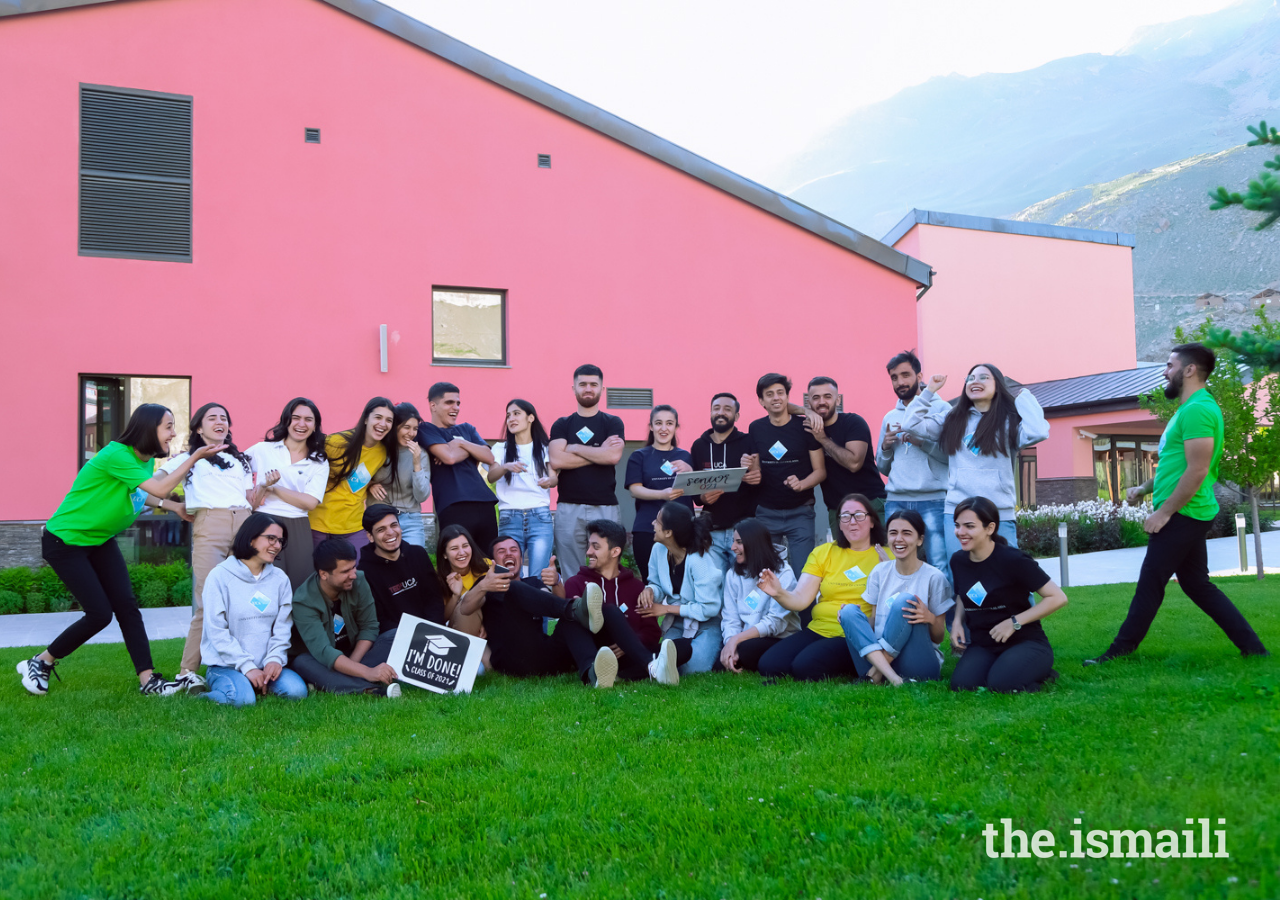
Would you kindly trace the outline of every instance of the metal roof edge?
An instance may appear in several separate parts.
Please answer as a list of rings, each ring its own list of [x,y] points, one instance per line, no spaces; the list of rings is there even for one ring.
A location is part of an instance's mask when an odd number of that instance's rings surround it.
[[[922,224],[982,231],[1088,242],[1134,248],[1136,244],[1135,234],[1045,224],[917,209],[913,209],[882,238],[882,242],[891,246],[901,239],[915,225]]]
[[[320,0],[329,5],[583,125],[902,276],[925,288],[931,285],[932,267],[782,194],[731,171],[604,110],[536,78],[377,0]],[[115,2],[119,0],[13,0],[0,0],[0,17]]]

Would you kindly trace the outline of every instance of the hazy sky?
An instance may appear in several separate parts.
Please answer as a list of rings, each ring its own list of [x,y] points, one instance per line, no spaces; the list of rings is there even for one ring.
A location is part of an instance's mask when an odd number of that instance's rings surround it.
[[[848,112],[938,75],[1022,71],[1065,56],[1091,52],[1114,53],[1125,45],[1135,28],[1224,8],[1233,0],[792,0],[787,3],[735,0],[383,0],[430,25],[539,78],[744,175],[770,184],[781,165]]]

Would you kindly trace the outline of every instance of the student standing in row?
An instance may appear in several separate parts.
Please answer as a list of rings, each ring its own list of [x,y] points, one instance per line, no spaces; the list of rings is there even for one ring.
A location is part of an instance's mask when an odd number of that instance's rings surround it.
[[[487,547],[497,538],[496,497],[481,475],[477,465],[491,465],[494,461],[493,453],[472,424],[458,422],[461,404],[458,386],[440,381],[429,389],[431,421],[423,423],[419,431],[418,440],[431,456],[431,482],[438,527],[443,529],[455,524],[465,528],[482,547]]]
[[[385,397],[374,397],[366,405],[355,428],[328,436],[326,440],[326,454],[330,462],[330,475],[323,501],[310,513],[313,545],[318,547],[321,542],[333,538],[345,540],[358,548],[368,541],[361,524],[367,492],[373,478],[396,454],[394,432],[394,404]]]
[[[554,536],[550,489],[558,485],[557,474],[550,464],[548,436],[532,404],[522,399],[514,399],[507,404],[502,439],[491,449],[496,462],[486,467],[487,480],[494,487],[498,500],[498,532],[501,537],[513,537],[519,545],[530,576],[536,575],[548,567],[553,555]]]
[[[584,563],[588,523],[598,519],[621,520],[615,489],[615,468],[622,457],[625,444],[623,420],[598,409],[604,389],[602,370],[593,364],[585,364],[575,369],[573,386],[578,410],[573,414],[556,420],[550,432],[550,463],[559,474],[558,499],[554,527],[556,553],[564,573],[574,573]]]
[[[828,376],[818,376],[810,380],[808,387],[809,411],[795,410],[796,414],[804,416],[806,429],[824,450],[826,476],[822,483],[823,499],[828,508],[829,529],[833,536],[838,532],[838,503],[847,495],[856,493],[868,498],[882,517],[884,512],[885,486],[874,464],[875,455],[868,424],[864,418],[853,412],[837,412],[842,400],[836,381]]]
[[[417,439],[422,421],[421,415],[413,404],[404,402],[395,405],[393,426],[396,449],[395,466],[384,466],[375,476],[368,493],[371,499],[394,507],[398,512],[398,525],[404,541],[425,549],[426,533],[421,507],[431,492],[431,477],[429,461]]]
[[[24,688],[34,695],[45,695],[55,666],[117,618],[128,653],[138,676],[141,694],[152,696],[174,694],[179,686],[154,670],[147,635],[116,535],[128,528],[146,507],[169,509],[179,506],[166,499],[193,467],[223,451],[223,445],[207,444],[195,450],[171,472],[154,475],[156,457],[167,457],[176,432],[172,412],[162,405],[148,403],[136,407],[119,439],[109,443],[82,466],[70,490],[42,531],[42,555],[85,613],[58,635],[45,651],[17,666]]]
[[[649,557],[654,544],[654,522],[664,503],[673,501],[694,509],[693,498],[682,496],[683,492],[672,487],[677,473],[692,471],[692,456],[677,445],[678,414],[672,406],[663,403],[650,410],[649,431],[645,446],[633,451],[628,460],[624,484],[636,499],[635,518],[632,528],[633,551],[642,579],[649,581]]]
[[[313,546],[309,514],[323,499],[330,471],[319,409],[310,399],[298,397],[288,401],[281,414],[280,421],[267,432],[264,440],[246,449],[255,475],[254,505],[257,511],[273,516],[282,524],[288,537],[287,545],[279,551],[273,562],[274,567],[287,575],[294,590],[314,572],[311,557]]]
[[[752,422],[748,428],[754,451],[750,460],[751,468],[758,468],[761,474],[756,515],[776,540],[785,539],[787,546],[787,561],[793,571],[804,565],[815,544],[814,488],[826,478],[825,457],[821,446],[805,427],[805,419],[789,412],[790,379],[777,373],[763,375],[757,382],[757,396],[767,415]]]
[[[711,398],[710,427],[692,444],[691,453],[694,469],[699,471],[742,467],[742,460],[755,453],[749,435],[735,428],[741,405],[733,394],[722,392]],[[747,472],[739,489],[733,492],[711,491],[702,494],[698,500],[711,521],[712,554],[718,559],[722,570],[728,571],[733,561],[731,548],[733,529],[741,520],[755,515],[761,473],[757,466]]]
[[[887,364],[891,384],[898,399],[896,406],[883,417],[876,463],[880,473],[887,477],[885,511],[888,516],[900,510],[912,510],[920,515],[925,525],[925,552],[928,562],[950,580],[945,534],[951,527],[944,514],[944,503],[947,492],[948,460],[936,441],[922,438],[903,430],[908,406],[923,389],[920,360],[912,352],[905,351],[893,357]],[[951,406],[935,395],[927,415],[944,420]]]
[[[230,414],[222,404],[207,403],[196,410],[191,419],[186,452],[166,462],[160,470],[171,474],[194,452],[205,445],[224,446],[224,450],[191,466],[183,480],[185,512],[193,517],[191,559],[193,589],[191,622],[182,653],[179,674],[176,681],[182,691],[200,691],[206,688],[206,681],[197,673],[201,663],[201,637],[203,625],[203,591],[208,573],[230,555],[235,536],[251,513],[255,493],[251,463],[236,447],[232,439]]]

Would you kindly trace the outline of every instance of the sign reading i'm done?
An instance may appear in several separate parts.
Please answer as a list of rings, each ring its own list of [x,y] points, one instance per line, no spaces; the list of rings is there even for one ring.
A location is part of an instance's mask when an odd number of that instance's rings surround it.
[[[417,617],[403,613],[388,660],[402,682],[439,693],[469,693],[472,688],[487,641]]]

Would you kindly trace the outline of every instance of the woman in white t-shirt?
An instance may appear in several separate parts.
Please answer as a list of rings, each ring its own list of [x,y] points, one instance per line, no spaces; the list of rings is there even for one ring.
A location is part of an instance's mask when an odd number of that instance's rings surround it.
[[[251,513],[254,482],[249,458],[237,449],[232,439],[230,414],[222,404],[207,403],[195,411],[191,419],[186,452],[165,462],[161,469],[166,474],[175,471],[195,450],[207,445],[226,445],[224,450],[209,459],[202,459],[192,466],[183,482],[184,502],[174,506],[182,517],[193,522],[191,560],[193,585],[192,618],[182,655],[177,683],[179,691],[205,690],[208,686],[198,673],[201,662],[200,646],[203,626],[202,591],[209,572],[230,555],[235,535]]]
[[[522,399],[514,399],[507,404],[503,439],[492,447],[495,463],[486,467],[488,482],[494,486],[498,499],[499,535],[513,538],[519,543],[530,574],[539,573],[549,565],[552,557],[553,540],[550,489],[558,483],[557,473],[549,466],[549,440],[532,404]]]
[[[286,573],[294,591],[312,574],[312,538],[308,513],[322,501],[329,476],[329,461],[325,452],[325,436],[322,430],[320,413],[315,403],[305,397],[296,397],[285,405],[279,422],[266,433],[265,440],[247,449],[255,477],[256,485],[253,501],[256,510],[271,515],[283,523],[289,541],[274,560],[274,567]]]

